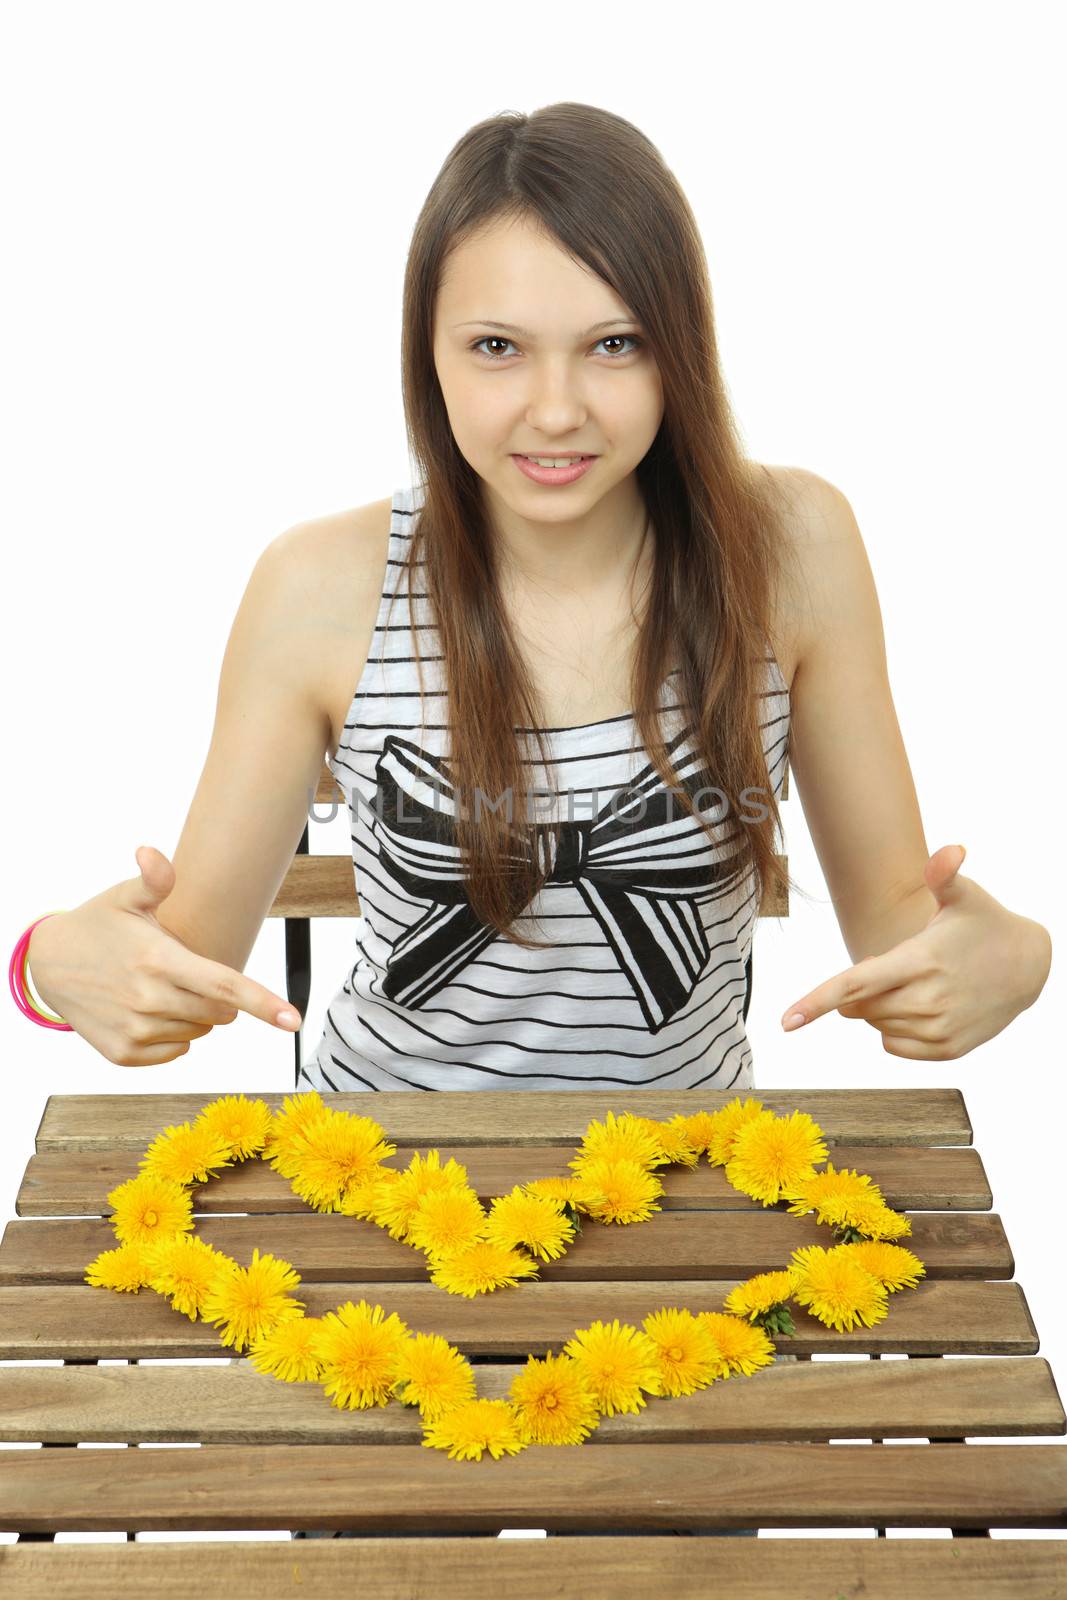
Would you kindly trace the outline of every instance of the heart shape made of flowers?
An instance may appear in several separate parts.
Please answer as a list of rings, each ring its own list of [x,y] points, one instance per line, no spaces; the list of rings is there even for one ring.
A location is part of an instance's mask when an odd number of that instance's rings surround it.
[[[184,1315],[218,1325],[222,1345],[246,1352],[256,1370],[285,1382],[319,1382],[333,1405],[356,1410],[399,1400],[421,1412],[424,1443],[460,1460],[513,1454],[530,1444],[582,1444],[603,1416],[639,1411],[649,1396],[681,1396],[733,1375],[750,1375],[774,1361],[772,1334],[795,1334],[789,1300],[838,1331],[883,1320],[889,1294],[916,1285],[926,1268],[912,1252],[891,1241],[910,1233],[909,1219],[891,1209],[868,1175],[815,1165],[828,1157],[818,1124],[800,1110],[781,1118],[751,1099],[660,1121],[625,1112],[590,1122],[570,1164],[574,1176],[533,1179],[483,1205],[461,1164],[433,1149],[415,1153],[404,1170],[386,1165],[395,1148],[375,1119],[330,1108],[314,1091],[286,1098],[281,1112],[237,1094],[207,1104],[192,1122],[165,1128],[140,1160],[141,1173],[108,1193],[118,1247],[100,1253],[85,1271],[85,1282],[125,1293],[150,1287]],[[505,1400],[478,1398],[472,1364],[439,1333],[412,1332],[398,1315],[360,1299],[313,1318],[293,1293],[302,1280],[290,1263],[254,1248],[247,1268],[195,1236],[191,1189],[227,1167],[256,1156],[268,1161],[312,1208],[373,1222],[426,1256],[432,1284],[467,1297],[521,1285],[575,1242],[585,1218],[611,1226],[648,1221],[660,1208],[662,1166],[694,1167],[704,1155],[736,1188],[767,1207],[787,1199],[791,1215],[811,1214],[838,1235],[835,1247],[798,1246],[785,1270],[757,1274],[728,1292],[721,1314],[665,1306],[635,1325],[595,1321],[544,1357],[528,1356]]]

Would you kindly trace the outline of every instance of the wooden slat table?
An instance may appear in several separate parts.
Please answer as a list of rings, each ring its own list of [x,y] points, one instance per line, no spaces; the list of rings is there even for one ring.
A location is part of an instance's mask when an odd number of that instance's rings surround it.
[[[907,1243],[927,1265],[920,1287],[890,1296],[888,1317],[872,1329],[836,1334],[795,1306],[796,1337],[775,1344],[798,1359],[676,1399],[651,1398],[641,1414],[605,1419],[582,1448],[532,1447],[504,1461],[458,1462],[422,1447],[418,1414],[398,1405],[354,1413],[331,1407],[317,1384],[284,1385],[227,1356],[212,1325],[190,1321],[149,1290],[123,1296],[83,1284],[86,1263],[114,1242],[106,1199],[163,1127],[189,1119],[216,1094],[50,1097],[0,1250],[0,1445],[41,1444],[42,1450],[0,1448],[0,1528],[19,1537],[0,1547],[0,1594],[34,1597],[219,1594],[253,1583],[258,1600],[309,1592],[315,1583],[372,1584],[378,1596],[530,1597],[551,1595],[795,1596],[1067,1596],[1067,1539],[989,1539],[989,1530],[1067,1526],[1067,1450],[1044,1441],[1067,1433],[1065,1411],[1035,1330],[958,1090],[756,1091],[772,1111],[807,1110],[822,1127],[835,1165],[866,1171],[913,1224]],[[784,1266],[794,1245],[833,1242],[829,1229],[747,1200],[716,1168],[666,1169],[664,1210],[647,1223],[616,1229],[590,1223],[562,1261],[541,1265],[540,1280],[470,1300],[430,1286],[422,1258],[368,1222],[310,1211],[272,1169],[254,1158],[195,1191],[198,1235],[247,1264],[254,1244],[293,1261],[309,1316],[362,1296],[395,1311],[415,1330],[438,1330],[478,1362],[479,1393],[501,1396],[526,1353],[544,1354],[596,1317],[636,1321],[665,1304],[720,1310],[729,1288],[752,1273]],[[393,1166],[431,1145],[457,1157],[484,1198],[534,1176],[561,1172],[591,1117],[628,1109],[659,1117],[725,1104],[733,1094],[639,1093],[495,1093],[335,1095],[329,1103],[378,1118],[398,1146]],[[874,1531],[872,1538],[705,1539],[698,1553],[681,1532],[753,1528]],[[136,1542],[137,1532],[239,1531],[243,1540]],[[358,1537],[290,1543],[279,1532],[342,1529]],[[126,1533],[117,1543],[55,1543],[55,1533]],[[884,1538],[887,1529],[951,1529],[952,1539]],[[573,1534],[568,1539],[497,1540],[501,1528]]]

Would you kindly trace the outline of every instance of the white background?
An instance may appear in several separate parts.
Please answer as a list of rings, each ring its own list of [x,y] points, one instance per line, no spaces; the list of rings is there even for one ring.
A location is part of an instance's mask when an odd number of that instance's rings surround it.
[[[690,197],[707,247],[725,377],[752,457],[814,469],[847,493],[863,532],[881,599],[893,691],[932,850],[957,841],[969,847],[963,874],[1061,937],[1062,641],[1064,258],[1058,226],[1063,142],[1059,8],[1037,4],[770,4],[588,8],[562,16],[494,5],[367,7],[219,3],[6,4],[0,29],[0,124],[5,242],[2,263],[5,736],[3,935],[6,955],[28,922],[134,875],[139,843],[172,853],[207,750],[227,631],[258,552],[293,522],[379,498],[410,479],[399,387],[400,295],[408,238],[427,189],[456,138],[485,115],[577,98],[625,115],[654,140]],[[758,927],[750,1028],[760,1089],[959,1087],[1028,1302],[1062,1392],[1067,1371],[1062,1289],[1062,992],[1056,966],[1041,999],[998,1037],[956,1062],[923,1064],[888,1056],[874,1027],[832,1014],[790,1037],[778,1025],[788,1003],[850,964],[796,797],[785,808],[791,869],[816,899]],[[244,1014],[169,1065],[138,1071],[114,1067],[80,1038],[33,1027],[9,1001],[2,1013],[6,1106],[0,1129],[0,1203],[8,1219],[49,1094],[284,1091],[293,1083],[291,1039]],[[351,922],[315,926],[307,1053],[353,956]],[[282,924],[267,921],[245,970],[284,994]],[[312,828],[313,851],[346,850],[347,821]]]

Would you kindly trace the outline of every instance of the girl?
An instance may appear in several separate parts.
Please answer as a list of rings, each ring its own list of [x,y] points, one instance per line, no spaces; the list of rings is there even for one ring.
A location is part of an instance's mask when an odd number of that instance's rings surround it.
[[[878,601],[861,538],[846,497],[815,473],[751,463],[742,456],[718,364],[706,263],[691,208],[654,146],[626,120],[594,106],[563,102],[528,116],[507,112],[474,126],[449,154],[415,225],[404,286],[402,376],[408,427],[421,477],[413,490],[287,530],[262,553],[243,597],[224,657],[213,740],[172,864],[156,849],[138,849],[140,875],[33,927],[28,956],[40,996],[109,1061],[132,1068],[172,1060],[240,1009],[283,1027],[289,1006],[242,971],[297,846],[325,752],[352,809],[354,869],[362,911],[355,961],[300,1079],[321,1089],[752,1088],[754,1079],[745,1026],[745,972],[758,906],[788,882],[774,845],[788,754],[853,966],[786,1010],[809,1020],[829,1009],[869,1022],[893,1056],[949,1061],[995,1035],[1040,994],[1052,956],[1048,932],[959,876],[960,846],[928,850],[889,687]]]

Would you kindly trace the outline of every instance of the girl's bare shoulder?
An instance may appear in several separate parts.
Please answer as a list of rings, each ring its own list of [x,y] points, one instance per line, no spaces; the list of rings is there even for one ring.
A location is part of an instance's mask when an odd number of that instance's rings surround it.
[[[392,501],[391,495],[370,503],[303,521],[280,536],[287,547],[287,564],[294,626],[311,644],[311,650],[294,652],[294,659],[305,662],[310,698],[329,723],[329,754],[335,753],[355,689],[369,654],[386,572]]]
[[[325,631],[345,633],[358,625],[367,606],[375,613],[386,559],[391,519],[392,495],[382,499],[297,523],[281,537],[291,548],[291,565],[294,581],[301,589],[305,603],[313,603],[315,620]]]
[[[838,487],[812,470],[786,465],[760,465],[757,470],[768,478],[775,489],[787,559],[782,564],[775,600],[776,619],[772,642],[786,682],[790,686],[819,626],[818,593],[825,588],[824,572],[833,570],[834,544],[848,537],[855,524],[849,501]]]

